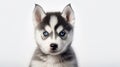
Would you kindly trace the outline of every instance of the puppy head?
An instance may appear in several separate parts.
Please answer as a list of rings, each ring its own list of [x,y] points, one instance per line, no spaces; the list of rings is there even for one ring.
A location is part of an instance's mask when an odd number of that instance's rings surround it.
[[[72,41],[73,36],[73,32],[74,18],[74,13],[70,5],[70,4],[66,6],[63,10],[63,12],[51,12],[45,13],[42,8],[43,7],[41,7],[37,4],[36,4],[33,12],[33,16],[35,29],[35,39],[37,43],[39,48],[40,48],[43,53],[53,55],[57,55],[65,51],[70,45]]]

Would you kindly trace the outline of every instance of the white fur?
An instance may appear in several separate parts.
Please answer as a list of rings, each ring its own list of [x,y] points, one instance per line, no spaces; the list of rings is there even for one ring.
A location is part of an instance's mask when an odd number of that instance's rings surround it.
[[[56,16],[54,15],[53,14],[50,18],[50,22],[48,23],[50,23],[50,27],[48,26],[45,27],[46,30],[50,32],[54,32],[52,33],[53,37],[50,37],[50,36],[44,40],[44,39],[41,38],[45,36],[43,36],[43,31],[45,30],[42,30],[36,29],[35,34],[36,41],[39,45],[42,51],[47,54],[51,54],[54,55],[59,54],[64,51],[66,50],[67,46],[71,43],[72,39],[73,31],[72,30],[68,33],[66,33],[67,39],[66,40],[62,40],[58,35],[56,39],[55,36],[55,30],[54,29],[56,25],[58,22],[58,20]],[[51,53],[50,50],[50,45],[51,43],[55,43],[59,45],[58,46],[57,51],[59,51],[55,53]],[[57,32],[60,32],[63,28],[61,25],[59,28],[58,26]]]
[[[46,31],[50,33],[53,31],[51,29],[50,26],[46,25],[45,28]]]
[[[45,62],[37,60],[34,60],[34,58],[31,62],[31,66],[29,67],[75,67],[74,64],[76,63],[76,59],[75,59],[71,61],[65,61],[61,63],[57,63],[58,61],[62,59],[63,58],[58,57],[60,56],[55,56],[63,52],[67,49],[69,44],[72,42],[73,34],[73,30],[69,31],[69,32],[65,30],[66,32],[66,34],[67,38],[65,40],[61,39],[58,35],[56,39],[55,37],[55,32],[59,33],[59,32],[63,30],[63,27],[61,26],[58,27],[57,31],[54,30],[55,27],[58,22],[58,20],[56,16],[52,15],[50,18],[50,26],[47,25],[45,26],[45,30],[41,30],[40,30],[36,28],[35,31],[35,37],[36,41],[39,46],[37,47],[40,47],[41,51],[45,53],[46,54],[52,54],[50,55],[49,55],[46,57],[39,56],[38,59],[39,57],[43,59],[41,60],[47,61]],[[71,17],[70,22],[73,26],[73,18],[74,20],[73,12],[70,6],[68,6],[63,10],[62,15],[66,20],[66,12],[69,11],[70,11],[70,19]],[[58,45],[57,53],[51,53],[50,50],[50,44],[53,43],[57,43]],[[49,36],[48,38],[44,39],[42,38],[44,37],[43,33],[46,29],[47,33],[48,31],[49,33],[54,32],[52,33],[53,37]],[[45,15],[43,11],[43,14],[40,10],[42,17],[41,17],[42,19]],[[37,9],[42,9],[42,8],[38,6],[36,9],[39,8]]]
[[[63,26],[59,26],[57,29],[57,33],[59,33],[63,30]]]
[[[31,62],[31,64],[32,62],[31,67],[45,67],[45,63],[44,63],[40,61],[35,60]]]
[[[51,38],[49,37],[45,40],[42,39],[43,35],[43,30],[41,30],[41,31],[37,29],[35,32],[35,38],[37,42],[41,48],[42,51],[47,54],[49,53],[50,49]]]
[[[55,34],[54,33],[55,33],[54,29],[56,25],[58,22],[58,21],[57,17],[53,15],[53,16],[50,17],[50,23],[49,21],[52,31],[53,31],[53,39],[55,39]]]
[[[56,54],[58,54],[64,51],[72,40],[72,37],[73,31],[70,31],[70,32],[65,35],[67,35],[67,39],[65,40],[63,40],[59,37],[58,37],[55,39],[51,39],[51,37],[49,37],[45,40],[44,40],[40,37],[44,34],[41,33],[44,32],[37,29],[35,33],[37,35],[35,37],[37,42],[39,45],[42,51],[47,54],[53,54],[53,55]],[[53,40],[56,41],[54,42],[58,44],[58,48],[57,51],[59,52],[55,53],[53,53],[55,54],[51,53],[50,52],[50,44],[53,43],[54,43]]]
[[[45,62],[38,61],[36,60],[32,61],[32,62],[31,66],[34,67],[74,67],[73,64],[74,62],[75,64],[75,60],[71,61],[67,61],[63,63],[55,63],[58,62],[59,58],[55,56],[49,56],[46,58],[50,58]]]

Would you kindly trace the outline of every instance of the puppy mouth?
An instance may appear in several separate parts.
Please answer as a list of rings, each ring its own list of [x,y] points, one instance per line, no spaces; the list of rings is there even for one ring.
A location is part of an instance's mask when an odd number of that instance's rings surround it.
[[[62,52],[60,51],[54,50],[50,50],[50,55],[58,55]]]
[[[50,50],[50,53],[56,53],[60,51],[54,50]]]

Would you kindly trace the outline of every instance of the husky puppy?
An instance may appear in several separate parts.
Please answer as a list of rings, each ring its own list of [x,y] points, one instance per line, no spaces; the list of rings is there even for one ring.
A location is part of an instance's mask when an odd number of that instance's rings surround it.
[[[74,13],[72,9],[70,4],[69,4],[64,8],[62,12],[47,12],[47,13],[43,11],[42,7],[40,5],[36,4],[33,12],[34,25],[35,29],[35,38],[37,45],[37,47],[32,58],[30,65],[30,67],[78,67],[76,57],[74,52],[71,46],[73,35],[74,19],[75,21],[74,14]]]

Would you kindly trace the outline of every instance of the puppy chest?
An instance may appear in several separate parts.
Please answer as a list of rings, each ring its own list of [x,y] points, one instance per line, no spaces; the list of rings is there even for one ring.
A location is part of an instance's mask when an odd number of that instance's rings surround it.
[[[36,63],[36,61],[32,63],[31,67],[74,67],[73,64],[67,62],[61,63],[51,63],[38,61]]]
[[[39,61],[35,62],[37,61],[33,62],[33,63],[32,67],[73,67],[73,63],[69,62],[71,61],[67,62],[69,61],[64,61],[61,59],[57,57],[51,57],[47,58],[45,62]]]

